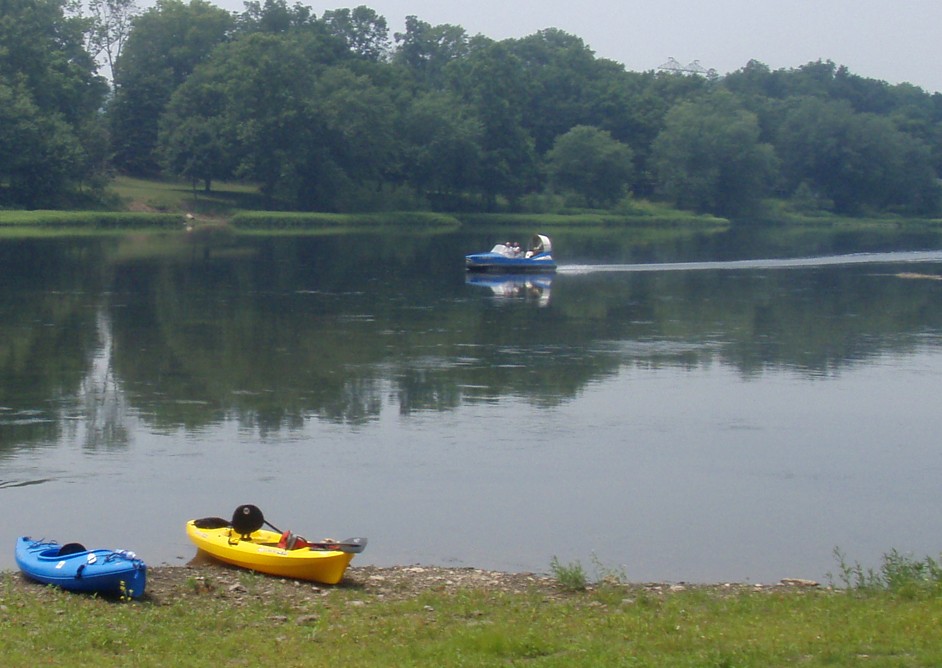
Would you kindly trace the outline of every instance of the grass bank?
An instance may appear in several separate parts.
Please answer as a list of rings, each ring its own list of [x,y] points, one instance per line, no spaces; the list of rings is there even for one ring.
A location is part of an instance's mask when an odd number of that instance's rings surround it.
[[[163,230],[183,229],[183,223],[197,227],[202,225],[227,226],[240,233],[332,233],[369,227],[382,227],[426,232],[453,229],[458,226],[495,229],[510,227],[556,231],[567,229],[595,229],[603,231],[610,227],[668,230],[675,229],[726,229],[732,222],[726,218],[674,209],[662,203],[640,199],[627,199],[611,210],[572,209],[523,213],[445,213],[433,212],[315,213],[266,210],[265,199],[254,185],[235,182],[215,182],[209,192],[178,181],[119,176],[114,179],[102,203],[103,211],[20,211],[0,210],[0,235],[13,236],[26,234],[25,229],[44,230],[52,234],[150,229]],[[895,229],[923,227],[937,229],[942,221],[931,219],[908,219],[893,215],[849,218],[824,212],[807,213],[793,210],[783,201],[769,200],[758,217],[747,223],[772,225],[793,229]]]
[[[630,585],[612,580],[575,590],[551,578],[526,575],[509,576],[471,569],[351,568],[342,586],[322,587],[206,565],[151,569],[147,596],[141,601],[122,602],[72,594],[27,582],[18,573],[0,573],[0,657],[5,665],[60,664],[74,666],[106,665],[175,666],[255,665],[434,666],[580,665],[597,666],[890,666],[942,665],[942,640],[938,636],[942,598],[923,591],[907,594],[885,590],[739,585],[714,586]]]
[[[537,224],[541,229],[621,226],[646,227],[650,226],[663,227],[727,227],[731,222],[724,218],[678,210],[648,202],[638,201],[630,209],[610,211],[592,210],[575,210],[562,213],[493,213],[461,214],[457,215],[464,224],[482,226],[513,226]]]
[[[159,179],[144,179],[118,175],[112,182],[109,191],[115,207],[136,212],[141,210],[174,213],[186,212],[216,218],[224,218],[241,210],[264,210],[264,199],[254,185],[235,182],[214,182],[212,190],[206,191],[178,181]]]
[[[376,227],[395,228],[399,230],[407,230],[452,229],[460,226],[460,222],[450,215],[431,212],[395,212],[368,214],[347,214],[284,212],[242,211],[233,215],[229,221],[239,231],[290,232],[328,230],[333,231],[346,228]]]
[[[181,224],[184,219],[180,213],[138,212],[31,210],[29,211],[0,211],[0,233],[15,233],[15,228],[38,227],[57,229],[122,230],[144,228],[173,229],[183,229]]]
[[[137,229],[146,228],[167,229],[182,228],[183,215],[192,226],[206,224],[227,225],[242,233],[267,232],[304,233],[330,232],[367,227],[380,227],[424,231],[453,229],[461,225],[504,227],[525,225],[548,229],[566,227],[644,226],[712,226],[729,224],[725,219],[674,210],[664,206],[640,200],[619,211],[573,210],[561,213],[483,214],[454,215],[437,212],[311,213],[266,210],[264,199],[254,186],[241,183],[214,182],[212,191],[204,191],[180,182],[119,176],[112,182],[105,200],[109,211],[0,211],[0,235],[6,226],[18,226],[34,228],[80,230]]]

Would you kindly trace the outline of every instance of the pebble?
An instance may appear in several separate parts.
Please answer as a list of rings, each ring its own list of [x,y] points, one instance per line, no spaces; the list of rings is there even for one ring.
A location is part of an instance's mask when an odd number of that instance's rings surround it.
[[[780,584],[785,586],[806,587],[820,587],[819,583],[813,580],[798,578],[783,578],[780,582]]]

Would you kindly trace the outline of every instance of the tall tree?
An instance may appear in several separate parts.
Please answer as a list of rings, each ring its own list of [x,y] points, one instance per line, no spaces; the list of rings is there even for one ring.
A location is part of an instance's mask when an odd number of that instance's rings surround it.
[[[397,46],[393,56],[393,61],[407,69],[418,83],[429,88],[442,89],[447,84],[443,74],[448,64],[461,59],[469,53],[469,39],[464,29],[458,26],[445,24],[434,26],[413,16],[407,16],[405,23],[405,31],[394,35]]]
[[[224,108],[222,112],[226,131],[236,139],[235,153],[238,157],[238,175],[261,184],[261,190],[271,207],[277,197],[285,195],[286,183],[297,182],[300,165],[308,163],[311,147],[323,133],[322,123],[312,105],[315,75],[315,66],[306,54],[304,46],[298,35],[255,33],[235,40],[215,53],[211,63],[214,78],[224,93]]]
[[[80,146],[73,128],[66,123],[61,115],[45,113],[37,107],[30,92],[22,85],[11,87],[0,82],[0,200],[16,206],[31,208],[43,205],[52,206],[65,193],[70,179],[78,179],[83,165]]]
[[[88,5],[89,17],[86,35],[87,49],[94,58],[103,58],[109,74],[113,72],[115,65],[131,32],[133,20],[139,13],[135,0],[89,0]]]
[[[179,0],[157,0],[156,5],[134,20],[132,33],[115,65],[114,80],[116,92],[109,110],[113,139],[114,161],[119,168],[135,174],[151,174],[159,171],[159,157],[156,151],[159,119],[176,88],[182,84],[198,64],[207,58],[214,48],[226,39],[235,22],[229,13],[203,0],[191,0],[188,5]]]
[[[481,177],[483,125],[468,107],[452,94],[444,92],[433,92],[416,95],[403,115],[400,131],[405,143],[404,150],[405,173],[410,183],[437,205],[451,208],[458,206],[461,194],[476,187]]]
[[[482,38],[474,38],[470,54],[449,67],[449,75],[460,97],[473,111],[482,124],[482,159],[480,191],[489,207],[496,206],[498,197],[502,196],[512,203],[525,193],[535,188],[538,180],[537,159],[533,140],[524,124],[525,109],[524,102],[527,96],[528,77],[521,61],[511,53],[507,45]]]
[[[351,190],[380,182],[390,170],[396,145],[392,129],[395,113],[389,94],[373,84],[368,77],[353,73],[342,61],[352,56],[338,56],[333,48],[339,42],[327,32],[303,30],[280,33],[247,33],[218,48],[175,93],[162,124],[161,144],[169,167],[176,173],[204,181],[231,173],[259,183],[270,207],[280,202],[298,209],[339,209],[351,206]]]
[[[333,34],[343,39],[353,53],[368,60],[377,61],[383,60],[390,53],[390,43],[387,24],[385,18],[377,14],[373,9],[361,5],[351,10],[347,8],[325,11],[322,18]]]
[[[274,34],[283,33],[316,25],[316,16],[310,7],[297,3],[293,7],[289,7],[286,0],[265,0],[261,3],[256,0],[251,0],[244,3],[245,10],[238,19],[238,29],[240,33],[262,32]]]
[[[523,120],[534,140],[537,152],[542,155],[551,148],[556,137],[579,125],[595,125],[601,121],[594,112],[593,88],[604,71],[604,66],[581,39],[557,29],[547,29],[525,38],[508,41],[508,48],[519,60],[528,78],[526,112]]]
[[[225,88],[209,66],[201,66],[175,91],[160,119],[160,130],[158,140],[158,149],[164,171],[170,174],[186,178],[195,186],[202,181],[204,191],[210,191],[213,180],[232,176],[235,169],[235,152],[237,145],[235,131],[226,121],[227,101]]]
[[[75,185],[87,179],[98,165],[93,158],[102,152],[94,143],[102,137],[93,130],[108,87],[105,80],[97,74],[97,67],[84,45],[84,20],[65,14],[65,0],[4,0],[0,14],[0,197],[11,203],[28,207],[53,204]]]
[[[938,189],[929,151],[921,142],[899,131],[890,119],[870,114],[857,114],[848,102],[796,97],[788,102],[775,140],[778,153],[782,159],[783,181],[787,194],[800,188],[832,202],[835,210],[841,213],[853,214],[865,209],[880,210],[896,208],[913,212],[933,212],[938,207]]]
[[[558,137],[553,147],[547,154],[547,167],[551,186],[558,191],[570,191],[582,195],[588,205],[593,207],[611,205],[625,195],[633,174],[633,155],[630,147],[613,139],[609,133],[589,126],[576,126],[566,133]]]
[[[389,91],[375,85],[368,77],[355,74],[345,66],[335,66],[325,70],[317,79],[314,92],[318,110],[325,128],[325,146],[331,158],[350,182],[359,186],[366,184],[378,186],[391,171],[397,151],[394,129],[395,110]],[[311,204],[327,205],[332,208],[349,207],[349,200],[344,202],[336,196],[344,193],[331,191],[329,183],[308,182],[302,191],[320,194]]]
[[[598,88],[592,92],[599,120],[596,126],[611,133],[615,139],[632,147],[635,158],[635,175],[632,190],[636,195],[651,196],[656,194],[655,169],[651,155],[655,139],[664,128],[668,112],[680,102],[698,99],[712,88],[712,83],[704,77],[652,72],[638,73],[619,73],[608,66],[608,76],[598,81]]]
[[[0,14],[0,76],[10,84],[23,80],[38,107],[45,112],[61,114],[68,122],[75,123],[98,110],[107,91],[106,82],[99,76],[93,58],[85,49],[85,21],[65,14],[66,0],[4,0],[3,10]]]
[[[652,153],[659,191],[681,208],[736,216],[751,213],[762,198],[768,194],[775,171],[775,156],[771,145],[760,143],[758,121],[755,115],[743,109],[730,93],[719,91],[697,101],[681,102],[667,114],[664,129],[655,140]]]

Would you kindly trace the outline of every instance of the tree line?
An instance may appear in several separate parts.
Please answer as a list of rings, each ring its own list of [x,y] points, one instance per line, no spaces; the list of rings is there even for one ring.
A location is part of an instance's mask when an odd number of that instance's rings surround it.
[[[68,206],[99,195],[114,172],[143,176],[172,175],[209,190],[215,180],[238,179],[256,183],[270,208],[340,211],[391,208],[410,209],[555,211],[571,207],[613,208],[643,196],[681,208],[735,217],[755,215],[770,197],[797,211],[828,211],[848,215],[886,212],[936,216],[942,205],[942,97],[909,84],[894,85],[859,76],[826,60],[774,71],[756,60],[723,77],[628,71],[615,61],[598,58],[579,37],[551,28],[522,38],[497,41],[453,25],[432,25],[410,15],[402,31],[390,35],[385,19],[366,6],[325,11],[319,18],[309,6],[272,0],[246,2],[242,13],[231,13],[202,0],[162,0],[140,13],[132,0],[93,0],[81,11],[68,0],[0,0],[0,207]],[[99,73],[103,65],[111,72],[111,82]]]

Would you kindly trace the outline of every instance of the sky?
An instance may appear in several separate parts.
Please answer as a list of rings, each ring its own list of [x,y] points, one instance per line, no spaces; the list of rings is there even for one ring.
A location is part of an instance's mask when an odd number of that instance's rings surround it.
[[[581,38],[598,57],[615,60],[631,71],[651,71],[672,58],[685,65],[695,60],[723,75],[741,68],[752,58],[774,69],[792,69],[812,61],[823,60],[846,66],[853,74],[893,83],[911,82],[931,93],[942,92],[942,0],[707,0],[475,0],[356,0],[350,3],[288,0],[288,5],[299,3],[311,7],[319,18],[328,9],[366,5],[385,17],[391,34],[403,30],[406,16],[413,15],[432,25],[449,24],[462,26],[470,35],[480,34],[496,40],[524,37],[546,28],[556,28]],[[213,4],[231,11],[243,11],[242,0],[208,0]],[[139,7],[153,4],[139,1]]]

